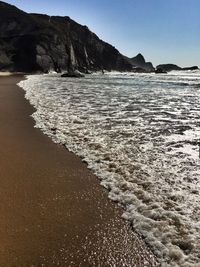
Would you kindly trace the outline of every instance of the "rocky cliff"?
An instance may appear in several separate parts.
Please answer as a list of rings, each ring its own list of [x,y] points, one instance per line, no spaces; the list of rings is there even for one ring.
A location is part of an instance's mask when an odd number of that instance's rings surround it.
[[[85,26],[80,25],[68,17],[64,17],[35,14],[28,14],[11,5],[0,1],[0,70],[33,72],[37,71],[46,72],[53,70],[60,72],[71,69],[76,69],[85,72],[88,70],[99,70],[103,69],[108,70],[129,71],[133,68],[129,61],[112,46],[101,40]]]
[[[143,55],[139,53],[138,55],[132,58],[128,58],[129,63],[132,65],[133,70],[133,72],[135,68],[136,71],[139,71],[139,67],[141,72],[143,72],[141,71],[148,72],[154,72],[155,70],[155,68],[154,68],[152,63],[150,62],[146,62],[144,57]]]

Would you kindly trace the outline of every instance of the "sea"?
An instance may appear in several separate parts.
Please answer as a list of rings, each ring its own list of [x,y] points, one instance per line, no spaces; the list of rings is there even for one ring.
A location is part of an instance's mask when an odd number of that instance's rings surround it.
[[[61,78],[59,74],[30,75],[18,84],[25,90],[25,98],[35,107],[35,111],[32,115],[35,121],[35,127],[39,128],[55,142],[61,144],[79,156],[97,176],[101,185],[107,189],[108,197],[123,207],[122,217],[130,222],[135,232],[142,236],[147,244],[152,250],[163,267],[200,267],[200,71],[173,71],[167,74],[145,74],[110,72],[104,74],[96,73],[87,75],[83,78]]]

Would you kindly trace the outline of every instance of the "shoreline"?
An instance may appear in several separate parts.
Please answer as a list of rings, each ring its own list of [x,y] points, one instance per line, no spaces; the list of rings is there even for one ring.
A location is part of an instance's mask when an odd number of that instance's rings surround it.
[[[35,110],[24,97],[24,91],[16,85],[24,76],[0,76],[0,98],[2,102],[0,109],[0,136],[3,145],[0,157],[1,165],[1,186],[0,190],[1,202],[1,209],[0,228],[2,239],[0,254],[0,266],[84,266],[125,266],[152,267],[156,265],[154,256],[141,239],[132,230],[129,224],[121,218],[121,208],[108,199],[106,190],[101,187],[98,179],[77,156],[70,152],[65,148],[55,143],[38,129],[34,128],[34,120],[30,116]]]

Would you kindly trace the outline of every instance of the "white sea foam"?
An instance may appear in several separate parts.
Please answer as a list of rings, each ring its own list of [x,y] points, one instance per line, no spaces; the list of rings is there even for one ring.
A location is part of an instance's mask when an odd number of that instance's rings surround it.
[[[141,234],[160,260],[163,267],[183,267],[200,266],[200,164],[198,143],[200,138],[200,72],[174,72],[164,75],[107,73],[103,75],[90,75],[80,79],[61,78],[57,75],[38,75],[28,76],[27,80],[20,82],[20,86],[26,91],[26,97],[37,110],[33,115],[36,122],[36,126],[58,143],[64,144],[67,148],[80,156],[101,180],[101,184],[109,190],[109,198],[121,204],[124,208],[123,217],[131,222],[135,230]]]

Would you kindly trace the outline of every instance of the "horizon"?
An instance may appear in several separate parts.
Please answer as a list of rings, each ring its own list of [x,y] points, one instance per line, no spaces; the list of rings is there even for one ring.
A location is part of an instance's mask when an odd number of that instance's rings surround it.
[[[200,20],[198,12],[200,5],[199,0],[191,0],[189,5],[187,0],[170,0],[165,2],[158,0],[134,0],[136,1],[127,0],[123,4],[118,0],[108,5],[105,0],[100,1],[94,0],[88,0],[84,3],[79,0],[64,0],[57,1],[53,0],[49,1],[45,0],[41,2],[37,0],[31,3],[24,0],[13,0],[4,2],[11,4],[24,11],[30,13],[41,13],[53,16],[68,16],[80,24],[85,25],[101,39],[117,48],[121,54],[129,57],[133,57],[140,53],[144,56],[145,60],[152,62],[154,66],[171,63],[184,67],[196,65],[200,66],[200,57],[198,49],[200,45],[200,37],[197,32],[200,26]]]

